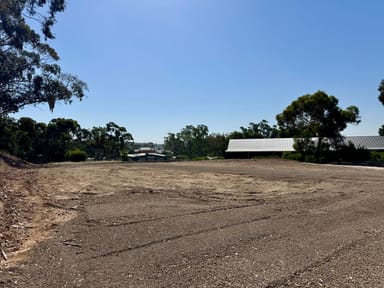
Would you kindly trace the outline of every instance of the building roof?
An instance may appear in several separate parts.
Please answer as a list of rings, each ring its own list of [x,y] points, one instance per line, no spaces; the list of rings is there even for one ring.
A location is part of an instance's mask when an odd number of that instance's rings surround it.
[[[227,152],[284,152],[295,151],[293,147],[294,142],[293,138],[266,138],[264,139],[231,139],[229,142]]]
[[[229,141],[228,148],[225,152],[290,152],[295,151],[293,147],[294,143],[294,138],[267,138],[265,139],[232,139]],[[370,150],[384,150],[384,136],[349,136],[345,138],[346,143],[351,142],[357,147],[361,147]]]
[[[348,136],[350,137],[345,137],[347,142],[349,141],[353,143],[356,147],[362,147],[369,150],[384,150],[384,136]]]

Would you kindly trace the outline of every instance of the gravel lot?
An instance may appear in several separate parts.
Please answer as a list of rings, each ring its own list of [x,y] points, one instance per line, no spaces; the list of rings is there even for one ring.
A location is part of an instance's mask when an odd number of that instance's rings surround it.
[[[20,169],[0,164],[0,234],[1,248],[7,256],[7,260],[0,256],[0,287],[319,287],[384,287],[384,169],[307,164],[273,159],[236,160],[158,163],[91,163],[72,164],[68,163]]]

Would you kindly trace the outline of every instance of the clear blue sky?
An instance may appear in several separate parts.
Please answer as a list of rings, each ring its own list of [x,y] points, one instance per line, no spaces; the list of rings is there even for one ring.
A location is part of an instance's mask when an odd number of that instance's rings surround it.
[[[49,112],[47,105],[26,108],[14,117],[27,116],[43,122],[59,117],[76,119],[84,129],[103,125],[111,121],[127,128],[133,135],[137,143],[149,141],[161,143],[168,132],[177,132],[187,125],[206,124],[211,132],[226,133],[265,119],[275,125],[275,116],[299,96],[321,90],[337,97],[342,108],[352,105],[359,106],[362,119],[361,125],[348,127],[345,135],[377,135],[378,128],[384,123],[384,108],[377,99],[379,82],[384,78],[384,52],[383,21],[384,1],[379,0],[195,0],[68,0],[67,10],[58,17],[58,24],[53,28],[57,38],[50,44],[60,53],[63,70],[75,74],[88,83],[90,90],[87,96],[82,102],[75,100],[71,106],[58,103],[54,112]]]

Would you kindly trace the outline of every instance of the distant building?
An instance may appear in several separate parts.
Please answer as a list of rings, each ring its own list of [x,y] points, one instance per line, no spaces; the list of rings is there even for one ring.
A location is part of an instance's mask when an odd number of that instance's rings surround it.
[[[150,147],[141,147],[141,148],[134,150],[134,154],[128,154],[127,156],[130,160],[143,162],[146,161],[150,162],[159,161],[166,161],[168,160],[168,156],[162,153],[164,151],[160,151]]]
[[[155,153],[136,153],[134,154],[128,154],[127,157],[131,160],[139,162],[149,162],[166,161],[168,160],[168,156],[163,154]]]
[[[255,155],[266,154],[280,154],[284,152],[291,152],[295,151],[294,146],[294,138],[266,138],[264,139],[230,139],[226,152],[232,157],[244,157],[248,158]],[[359,147],[364,148],[371,151],[384,151],[384,136],[349,136],[345,138],[345,142],[348,143],[350,142],[354,144],[355,147]]]
[[[150,147],[140,147],[140,148],[133,151],[136,153],[156,153],[159,152],[155,149]]]

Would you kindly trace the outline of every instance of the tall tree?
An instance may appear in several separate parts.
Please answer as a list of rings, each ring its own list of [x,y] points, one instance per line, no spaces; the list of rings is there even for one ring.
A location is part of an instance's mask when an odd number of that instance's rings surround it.
[[[186,154],[185,151],[184,143],[180,138],[179,139],[175,133],[168,133],[168,134],[164,139],[164,148],[166,151],[170,151],[174,153],[174,155],[184,155]]]
[[[122,127],[113,122],[106,123],[106,127],[93,127],[88,136],[90,140],[90,149],[87,151],[89,155],[97,160],[108,159],[119,159],[121,153],[129,150],[129,146],[133,139],[132,135],[127,131],[125,127]]]
[[[21,117],[17,122],[17,130],[13,134],[14,140],[12,141],[14,145],[13,146],[13,154],[21,158],[29,161],[33,161],[35,154],[35,141],[37,136],[36,123],[33,119],[26,117]]]
[[[76,76],[62,72],[60,66],[56,64],[59,59],[57,52],[47,42],[55,38],[51,29],[56,21],[56,14],[65,10],[66,0],[1,0],[0,5],[0,116],[15,112],[27,105],[42,103],[47,103],[52,111],[56,101],[60,100],[70,104],[73,98],[83,99],[87,85]],[[40,27],[40,32],[32,29],[32,22],[36,22]]]
[[[49,161],[54,162],[64,161],[66,153],[70,150],[74,148],[74,137],[79,129],[81,129],[80,126],[76,120],[70,119],[59,118],[51,120],[47,127],[47,133],[48,153]]]
[[[10,152],[11,148],[13,145],[14,135],[17,130],[17,124],[13,118],[7,117],[0,117],[0,150],[2,150]]]
[[[340,142],[341,138],[341,132],[346,128],[348,123],[358,124],[360,122],[359,111],[356,106],[350,106],[344,110],[338,107],[338,98],[327,95],[324,91],[319,91],[313,94],[306,94],[293,101],[282,113],[277,115],[276,118],[282,135],[286,137],[293,137],[305,140],[300,146],[304,143],[303,147],[314,144],[307,140],[312,137],[317,137],[316,152],[316,160],[319,161],[321,150],[325,150],[329,149],[329,145],[336,147]]]
[[[205,125],[199,125],[195,126],[191,125],[188,125],[179,132],[175,134],[171,133],[168,134],[168,138],[166,136],[164,145],[166,150],[170,150],[177,155],[185,155],[189,157],[189,158],[193,158],[207,155],[206,142],[208,135],[208,127]]]
[[[212,133],[206,137],[205,144],[206,148],[205,148],[207,156],[216,157],[218,156],[223,157],[224,155],[228,145],[228,138],[223,134]]]
[[[128,132],[127,131],[125,127],[122,127],[113,122],[110,122],[106,124],[107,141],[106,146],[107,155],[106,155],[108,159],[116,159],[120,158],[120,154],[126,150],[128,150],[128,145],[133,139],[132,135]]]
[[[192,158],[201,156],[205,156],[205,140],[208,135],[208,127],[205,125],[199,125],[195,126],[191,125],[187,125],[186,127],[182,129],[178,134],[177,132],[177,137],[183,142],[185,147],[186,155]]]

